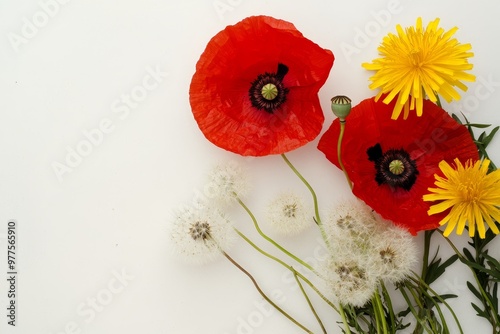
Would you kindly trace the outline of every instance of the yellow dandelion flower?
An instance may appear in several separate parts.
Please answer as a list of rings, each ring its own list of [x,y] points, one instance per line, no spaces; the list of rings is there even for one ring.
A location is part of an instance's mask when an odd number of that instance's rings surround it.
[[[416,110],[418,116],[422,116],[423,106],[423,101],[425,97],[436,103],[438,100],[437,95],[441,96],[448,102],[461,99],[455,88],[455,86],[466,92],[467,88],[461,81],[475,82],[475,76],[464,72],[472,69],[473,65],[468,63],[468,58],[473,56],[470,44],[460,44],[455,38],[451,38],[459,28],[455,27],[446,32],[442,28],[438,28],[439,18],[429,23],[426,28],[422,27],[422,20],[419,16],[415,26],[404,29],[397,24],[397,36],[391,33],[384,37],[383,41],[378,50],[381,57],[376,59],[371,63],[362,63],[364,69],[377,71],[371,78],[370,89],[381,89],[377,96],[378,100],[382,95],[387,94],[383,101],[388,105],[397,95],[397,102],[393,110],[392,119],[397,119],[404,107],[404,120],[408,117],[410,110]]]
[[[456,168],[452,168],[446,161],[441,161],[439,167],[444,176],[435,175],[435,184],[438,188],[427,188],[431,193],[423,196],[423,201],[440,201],[440,203],[431,206],[428,211],[429,215],[440,213],[450,209],[446,217],[440,221],[440,225],[448,224],[444,232],[446,237],[457,227],[457,235],[461,235],[467,222],[470,236],[474,236],[476,227],[481,238],[485,237],[485,222],[496,235],[500,232],[494,221],[500,222],[500,170],[496,170],[488,174],[489,160],[473,162],[469,160],[463,166],[459,160],[455,159]]]

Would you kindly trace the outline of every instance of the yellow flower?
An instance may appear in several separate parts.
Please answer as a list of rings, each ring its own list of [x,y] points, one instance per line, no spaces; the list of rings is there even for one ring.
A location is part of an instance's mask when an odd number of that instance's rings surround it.
[[[441,161],[439,167],[444,175],[444,178],[435,174],[435,185],[439,188],[427,188],[432,193],[423,196],[423,201],[442,201],[439,203],[431,206],[427,213],[430,215],[440,213],[450,209],[446,217],[440,221],[440,225],[448,224],[443,235],[448,236],[457,226],[457,234],[461,235],[467,222],[469,226],[469,236],[474,236],[476,227],[481,238],[485,238],[485,221],[492,231],[496,234],[500,233],[494,221],[500,222],[500,170],[496,170],[488,174],[489,160],[477,161],[473,164],[470,160],[463,166],[459,160],[455,158],[456,169],[452,168],[446,161]]]
[[[380,56],[371,63],[362,63],[364,69],[377,71],[371,78],[370,89],[382,88],[376,99],[387,93],[383,101],[388,105],[397,96],[397,102],[393,110],[392,119],[398,119],[404,106],[404,120],[408,117],[410,110],[416,110],[418,116],[422,116],[423,100],[426,96],[435,103],[438,101],[437,94],[441,95],[446,101],[459,100],[460,96],[454,86],[466,92],[467,88],[461,81],[475,81],[475,76],[464,72],[472,69],[473,65],[468,63],[468,58],[473,56],[473,52],[468,52],[471,48],[471,44],[460,44],[455,38],[451,38],[458,28],[454,27],[445,33],[443,28],[438,28],[439,18],[429,23],[426,28],[422,28],[422,18],[417,18],[416,27],[403,28],[397,24],[397,36],[391,33],[386,36],[378,49]]]

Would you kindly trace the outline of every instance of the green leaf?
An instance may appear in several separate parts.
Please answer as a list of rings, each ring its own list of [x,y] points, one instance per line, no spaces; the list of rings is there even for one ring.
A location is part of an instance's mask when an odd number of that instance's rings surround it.
[[[408,307],[406,310],[401,311],[396,315],[400,318],[405,317],[411,312],[411,309]]]
[[[476,310],[477,314],[477,316],[483,317],[484,318],[488,318],[488,316],[487,312],[486,312],[478,307],[476,304],[472,303],[471,302],[472,307]]]
[[[496,234],[490,229],[489,228],[486,232],[485,238],[481,239],[478,234],[474,235],[474,236],[468,244],[473,247],[476,251],[476,254],[487,253],[487,250],[483,251],[488,244],[496,237]],[[497,222],[494,223],[500,228],[500,224]],[[466,226],[467,231],[468,231],[468,227]]]
[[[460,124],[463,125],[463,122],[461,120],[457,115],[453,114],[452,115],[451,114],[452,118]]]
[[[441,259],[436,259],[437,253],[435,255],[431,263],[428,267],[427,274],[425,278],[425,282],[429,285],[432,283],[444,273],[447,267],[448,267],[452,264],[458,259],[458,255],[456,254],[452,256],[444,262],[441,265]]]
[[[482,296],[478,289],[471,283],[469,282],[467,282],[467,285],[469,289],[474,295],[477,299],[482,300]]]
[[[471,252],[466,248],[464,248],[463,251],[464,255],[467,259],[469,261],[474,262],[475,260],[475,259]],[[472,242],[471,246],[475,245]]]
[[[482,256],[484,256],[488,263],[490,267],[490,268],[498,270],[500,270],[500,262],[486,253]]]
[[[471,124],[470,123],[465,115],[461,112],[461,113],[465,120],[467,125]]]
[[[463,260],[461,261],[470,267],[476,269],[476,272],[481,272],[488,273],[492,270],[490,270],[483,266],[478,263],[471,261]]]
[[[491,141],[495,135],[498,131],[500,127],[500,126],[496,126],[482,141],[482,142],[485,148]]]
[[[459,295],[451,294],[444,294],[439,296],[444,300],[452,298],[457,298],[458,296]]]
[[[494,258],[486,254],[485,253],[484,257],[490,269],[490,276],[492,277],[491,280],[498,282],[500,282],[500,262]]]
[[[471,127],[480,128],[486,128],[491,126],[491,124],[485,124],[471,123],[466,124]]]
[[[486,132],[482,132],[479,137],[478,137],[476,141],[476,145],[480,145],[483,148],[485,148],[484,141],[485,135],[486,137]]]
[[[493,285],[493,289],[491,299],[492,303],[494,306],[495,312],[498,313],[498,283],[494,283]]]

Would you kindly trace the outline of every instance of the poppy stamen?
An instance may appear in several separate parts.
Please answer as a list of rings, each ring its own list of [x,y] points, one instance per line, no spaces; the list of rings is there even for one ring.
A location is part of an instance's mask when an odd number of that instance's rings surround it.
[[[404,149],[389,149],[384,154],[379,143],[367,149],[368,159],[374,162],[376,171],[375,176],[375,180],[379,185],[386,184],[394,188],[401,188],[408,191],[411,189],[416,180],[419,173],[417,169],[416,163]]]
[[[288,67],[283,64],[278,64],[277,73],[266,73],[258,75],[257,79],[252,82],[249,92],[250,101],[252,105],[259,110],[264,110],[267,112],[272,114],[278,107],[286,101],[286,96],[289,91],[284,85],[282,81],[288,72]]]

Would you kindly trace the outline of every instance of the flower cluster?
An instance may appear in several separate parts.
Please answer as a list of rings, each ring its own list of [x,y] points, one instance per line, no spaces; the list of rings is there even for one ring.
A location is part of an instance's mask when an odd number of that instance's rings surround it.
[[[441,308],[447,307],[461,333],[460,321],[446,300],[455,296],[438,294],[430,285],[458,258],[471,269],[476,282],[466,285],[484,306],[484,311],[474,303],[473,308],[496,328],[500,326],[497,288],[500,281],[500,263],[488,254],[488,244],[500,231],[500,173],[488,156],[486,148],[500,127],[476,137],[473,128],[485,128],[489,125],[472,124],[446,112],[440,105],[440,95],[448,102],[461,98],[456,89],[467,91],[464,83],[476,80],[469,60],[473,55],[470,44],[461,44],[453,36],[458,28],[443,30],[437,18],[424,27],[421,17],[409,28],[396,27],[397,34],[389,33],[378,48],[380,57],[361,66],[376,73],[371,77],[370,88],[379,90],[375,96],[369,97],[352,107],[352,100],[342,94],[332,98],[332,110],[337,117],[320,138],[317,147],[333,165],[342,170],[355,198],[335,206],[324,218],[314,188],[289,160],[286,153],[306,145],[320,134],[325,118],[317,95],[328,77],[334,62],[334,54],[303,36],[292,23],[267,16],[252,16],[222,30],[211,39],[198,60],[189,90],[189,100],[195,121],[206,138],[218,147],[242,156],[279,155],[312,195],[312,207],[293,190],[282,192],[268,204],[266,222],[274,232],[286,235],[301,235],[306,228],[315,226],[328,253],[324,260],[313,266],[277,241],[263,230],[259,219],[244,201],[250,187],[245,171],[236,163],[218,165],[209,175],[203,198],[193,207],[180,209],[173,215],[170,231],[171,242],[177,255],[191,262],[204,262],[222,255],[250,279],[262,297],[283,315],[308,334],[313,332],[270,298],[252,274],[230,256],[231,246],[239,239],[261,255],[290,271],[320,328],[326,333],[326,326],[309,296],[312,292],[340,315],[344,333],[395,333],[413,324],[413,333],[447,331],[448,325]],[[248,235],[228,218],[229,205],[239,206],[255,228],[254,236]],[[434,232],[443,237],[456,254],[445,260],[429,253]],[[467,228],[472,248],[457,249],[448,237],[454,229],[460,236]],[[418,251],[414,235],[424,233],[421,274],[416,273]],[[397,310],[390,299],[397,293],[406,303],[406,308]],[[270,244],[272,252],[253,241],[255,235]]]
[[[411,235],[406,229],[394,226],[389,222],[382,219],[368,207],[361,202],[351,201],[335,206],[324,224],[325,230],[329,238],[330,252],[323,269],[323,275],[329,288],[338,302],[355,306],[362,307],[370,300],[377,289],[378,284],[384,281],[395,284],[403,280],[410,275],[417,261],[417,255],[416,246]]]
[[[407,120],[394,120],[390,118],[395,102],[388,104],[371,98],[363,101],[352,109],[348,117],[342,144],[343,148],[342,160],[346,171],[353,183],[353,193],[385,218],[405,227],[412,233],[437,228],[442,217],[438,215],[429,217],[427,213],[430,205],[420,199],[434,183],[434,174],[438,172],[440,160],[451,162],[456,158],[463,160],[479,158],[476,146],[466,128],[459,124],[442,109],[429,101],[424,101],[425,116],[420,118],[415,115],[410,115]],[[337,118],[320,139],[318,147],[332,163],[339,167],[337,140],[341,130],[341,123]]]

